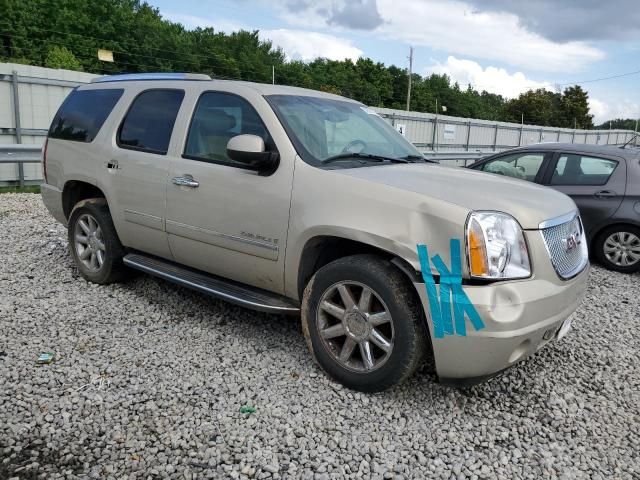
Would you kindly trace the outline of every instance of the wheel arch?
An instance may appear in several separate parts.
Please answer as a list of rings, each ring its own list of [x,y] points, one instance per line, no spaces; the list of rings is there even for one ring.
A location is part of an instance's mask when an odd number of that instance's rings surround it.
[[[63,212],[66,219],[68,221],[74,206],[79,202],[91,198],[104,198],[106,201],[106,196],[100,188],[93,184],[85,181],[77,180],[69,180],[64,185],[62,193],[62,200]]]
[[[418,273],[410,263],[393,252],[376,245],[345,237],[326,234],[328,235],[317,235],[307,240],[302,248],[297,273],[297,294],[301,299],[305,287],[315,272],[332,261],[349,256],[361,254],[372,254],[389,260],[405,275],[410,282],[420,281]]]
[[[601,235],[607,230],[612,228],[619,227],[631,226],[637,229],[640,229],[640,222],[636,222],[628,220],[616,219],[610,223],[605,224],[598,227],[591,236],[589,243],[590,252],[595,250],[598,241]]]

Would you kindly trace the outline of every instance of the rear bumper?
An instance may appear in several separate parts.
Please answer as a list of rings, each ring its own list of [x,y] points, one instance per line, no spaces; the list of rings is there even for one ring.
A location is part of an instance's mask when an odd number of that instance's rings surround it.
[[[53,217],[61,223],[66,226],[67,222],[64,212],[62,197],[62,191],[56,187],[46,183],[41,183],[41,194],[43,202]]]
[[[589,269],[588,267],[571,280],[560,282],[555,278],[551,281],[539,278],[477,286],[464,286],[464,290],[481,317],[485,327],[478,331],[468,327],[466,336],[450,335],[443,338],[434,338],[425,286],[421,283],[414,283],[421,298],[431,335],[437,375],[444,384],[471,385],[485,380],[529,356],[554,339],[563,322],[577,309],[585,293]]]

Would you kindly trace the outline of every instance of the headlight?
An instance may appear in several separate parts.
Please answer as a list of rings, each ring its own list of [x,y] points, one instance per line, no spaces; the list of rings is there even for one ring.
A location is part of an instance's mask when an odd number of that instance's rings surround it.
[[[468,217],[466,232],[467,257],[471,276],[475,278],[500,279],[513,279],[530,277],[531,271],[528,250],[521,227],[513,217],[505,213],[486,211],[488,212],[474,212]]]

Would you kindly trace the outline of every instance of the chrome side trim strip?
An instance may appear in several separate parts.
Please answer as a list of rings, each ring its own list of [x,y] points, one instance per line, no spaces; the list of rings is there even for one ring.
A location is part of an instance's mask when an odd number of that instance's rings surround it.
[[[296,307],[277,306],[253,301],[208,287],[169,273],[139,263],[125,256],[122,263],[130,267],[158,277],[213,296],[251,309],[261,311],[273,313],[300,314],[300,309]]]
[[[541,222],[538,227],[540,230],[553,227],[571,221],[574,217],[578,215],[578,211],[575,210],[571,212],[542,222]]]
[[[209,235],[235,241],[263,248],[272,251],[279,252],[279,246],[273,243],[250,238],[246,237],[233,235],[214,231],[191,225],[185,224],[171,220],[166,220],[167,225],[174,225],[174,226],[200,232]]]
[[[160,230],[164,230],[163,219],[157,216],[129,209],[124,209],[124,217],[126,221],[140,225]]]

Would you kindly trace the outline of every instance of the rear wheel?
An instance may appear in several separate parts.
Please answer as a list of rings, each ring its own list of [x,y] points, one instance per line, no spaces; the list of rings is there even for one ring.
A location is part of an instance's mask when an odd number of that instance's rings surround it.
[[[605,229],[597,238],[595,244],[595,254],[599,262],[607,268],[618,272],[629,273],[640,271],[640,229],[630,225],[620,225]]]
[[[309,347],[317,363],[328,375],[350,388],[363,391],[380,391],[402,382],[412,375],[424,360],[427,345],[426,330],[420,305],[412,286],[398,269],[388,261],[372,255],[358,255],[337,260],[321,268],[311,279],[304,292],[302,308],[303,329]]]
[[[70,216],[68,226],[68,235],[70,250],[80,274],[88,281],[99,284],[106,284],[116,282],[126,278],[126,268],[122,261],[125,252],[115,230],[105,198],[95,198],[81,201],[74,208]]]

